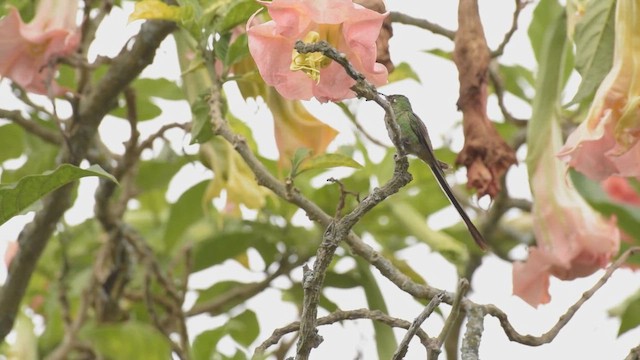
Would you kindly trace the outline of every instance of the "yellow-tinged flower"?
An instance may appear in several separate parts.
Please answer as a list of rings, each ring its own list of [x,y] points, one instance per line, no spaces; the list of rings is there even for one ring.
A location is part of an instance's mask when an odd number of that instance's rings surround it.
[[[219,138],[214,138],[209,142],[201,145],[200,152],[203,164],[207,165],[214,173],[214,178],[209,184],[204,196],[204,201],[207,202],[220,195],[222,190],[225,189],[227,197],[227,209],[237,209],[238,205],[242,204],[251,209],[261,209],[266,203],[266,196],[271,193],[268,189],[263,187],[258,184],[252,171],[231,144]]]
[[[280,165],[283,166],[288,164],[289,159],[291,159],[296,151],[301,148],[309,149],[313,155],[323,154],[327,147],[338,133],[335,129],[325,124],[309,113],[300,101],[296,100],[288,100],[279,95],[274,89],[270,87],[266,89],[266,102],[273,115],[276,144],[280,155]]]
[[[631,177],[640,177],[640,3],[635,0],[618,0],[615,21],[615,42],[613,67],[603,81],[597,91],[586,119],[568,138],[558,155],[561,159],[587,176],[596,180],[602,180],[612,175]]]
[[[554,156],[561,143],[561,131],[555,120],[551,127],[550,144],[541,155],[531,179],[531,184],[534,202],[533,212],[534,230],[537,246],[530,249],[527,261],[513,263],[513,293],[534,307],[550,302],[549,281],[551,275],[563,280],[569,280],[590,275],[599,269],[605,267],[619,248],[620,234],[614,218],[606,219],[592,209],[573,187],[571,180],[566,177],[566,166]]]

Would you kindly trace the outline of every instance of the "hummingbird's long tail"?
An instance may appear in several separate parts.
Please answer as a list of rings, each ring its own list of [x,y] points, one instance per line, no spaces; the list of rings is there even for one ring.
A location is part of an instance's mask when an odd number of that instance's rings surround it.
[[[435,164],[428,163],[434,175],[440,186],[452,204],[457,210],[477,245],[483,250],[487,250],[488,246],[483,236],[482,235],[470,219],[453,193],[447,182],[444,174],[441,168]]]

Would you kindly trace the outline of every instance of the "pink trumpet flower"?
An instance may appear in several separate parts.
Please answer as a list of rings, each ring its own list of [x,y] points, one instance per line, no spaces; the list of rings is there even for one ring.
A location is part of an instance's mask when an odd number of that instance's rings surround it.
[[[8,13],[0,22],[0,76],[9,78],[29,92],[46,95],[46,94],[61,95],[65,90],[56,84],[53,80],[55,73],[55,62],[57,58],[71,55],[77,48],[80,41],[80,34],[76,25],[76,17],[78,4],[78,0],[41,0],[38,5],[34,19],[28,23],[24,23],[16,8],[11,8]]]
[[[275,0],[261,2],[267,9],[272,20],[256,25],[249,21],[247,29],[249,40],[249,48],[261,75],[267,84],[273,86],[283,97],[293,100],[308,100],[315,96],[320,102],[337,101],[354,97],[354,93],[350,88],[356,83],[345,72],[342,67],[320,53],[300,54],[294,50],[295,41],[302,40],[307,43],[325,40],[346,55],[351,64],[376,86],[387,83],[388,72],[385,66],[376,62],[377,49],[376,42],[382,25],[387,14],[381,14],[354,3],[350,0]]]
[[[516,262],[513,266],[513,293],[534,307],[547,303],[551,300],[549,292],[550,275],[565,281],[581,277],[585,277],[606,266],[619,249],[620,235],[615,218],[606,219],[592,209],[573,187],[571,180],[566,177],[566,166],[556,158],[555,153],[561,144],[560,127],[554,124],[551,131],[551,143],[540,157],[531,180],[531,184],[534,201],[533,213],[535,234],[537,246],[530,248],[527,262]]]

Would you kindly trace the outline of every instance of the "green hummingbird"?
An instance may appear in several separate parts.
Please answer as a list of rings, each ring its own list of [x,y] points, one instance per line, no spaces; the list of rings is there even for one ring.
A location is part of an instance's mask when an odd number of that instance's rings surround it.
[[[395,115],[397,124],[399,125],[401,140],[405,150],[408,153],[416,156],[427,164],[431,169],[440,186],[452,204],[457,210],[477,245],[485,251],[487,248],[487,244],[482,235],[469,218],[459,202],[454,195],[446,180],[442,168],[448,166],[436,159],[428,133],[427,128],[421,120],[413,111],[408,98],[402,95],[390,95],[385,97],[390,103]]]

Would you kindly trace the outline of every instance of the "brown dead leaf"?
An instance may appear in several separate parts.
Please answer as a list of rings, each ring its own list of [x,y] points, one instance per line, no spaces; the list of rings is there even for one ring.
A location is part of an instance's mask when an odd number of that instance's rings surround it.
[[[500,136],[487,115],[486,108],[488,93],[487,87],[488,77],[488,68],[491,58],[478,11],[477,0],[459,0],[458,19],[459,27],[456,33],[454,55],[453,57],[459,72],[460,92],[457,104],[459,110],[463,112],[463,126],[465,138],[464,147],[457,157],[456,162],[467,167],[468,187],[476,188],[479,198],[487,194],[493,198],[501,191],[500,180],[510,166],[516,163],[515,153]]]

